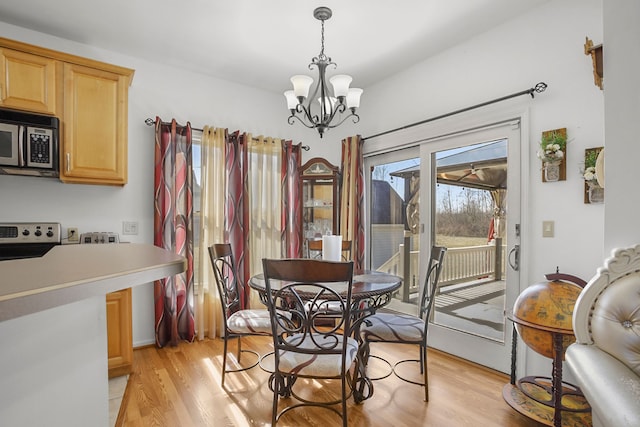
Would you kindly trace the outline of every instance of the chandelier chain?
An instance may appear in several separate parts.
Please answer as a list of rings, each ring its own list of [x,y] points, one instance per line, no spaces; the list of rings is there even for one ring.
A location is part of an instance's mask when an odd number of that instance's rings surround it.
[[[325,20],[321,20],[321,49],[319,57],[322,59],[323,59],[326,57],[324,53],[324,49],[325,45],[324,44],[325,40],[324,33],[324,24]]]

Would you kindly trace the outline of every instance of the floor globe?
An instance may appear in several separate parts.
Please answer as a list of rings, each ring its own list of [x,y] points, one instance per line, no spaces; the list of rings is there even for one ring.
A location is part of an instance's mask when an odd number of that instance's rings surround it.
[[[520,294],[514,304],[513,319],[517,331],[522,340],[532,349],[545,357],[554,358],[555,352],[558,347],[554,345],[554,336],[562,336],[562,356],[568,346],[575,341],[572,325],[572,316],[575,303],[582,289],[581,287],[573,283],[561,280],[551,280],[531,285]]]

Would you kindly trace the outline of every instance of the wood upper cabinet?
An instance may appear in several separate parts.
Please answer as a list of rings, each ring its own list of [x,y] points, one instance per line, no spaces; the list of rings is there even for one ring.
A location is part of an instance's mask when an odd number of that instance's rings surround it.
[[[131,288],[107,294],[106,299],[106,308],[108,347],[108,366],[109,378],[128,374],[132,372],[133,362],[131,298]]]
[[[124,185],[127,181],[127,145],[128,89],[130,78],[125,75],[81,65],[64,63],[64,125],[62,141],[60,180],[68,182]]]
[[[60,180],[64,182],[92,184],[123,185],[127,183],[128,90],[134,74],[134,70],[36,46],[0,37],[0,107],[54,115],[60,118]]]
[[[11,49],[0,48],[0,107],[16,109],[54,115],[58,113],[57,108],[58,102],[57,87],[60,62],[53,59]]]

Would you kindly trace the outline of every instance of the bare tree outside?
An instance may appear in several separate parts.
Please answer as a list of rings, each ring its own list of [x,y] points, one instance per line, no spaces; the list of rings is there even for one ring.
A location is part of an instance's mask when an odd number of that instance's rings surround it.
[[[460,246],[487,243],[487,237],[493,213],[493,204],[489,191],[468,188],[460,189],[447,185],[440,184],[437,191],[436,222],[436,232],[437,240],[445,240],[450,242],[453,237],[460,241]]]

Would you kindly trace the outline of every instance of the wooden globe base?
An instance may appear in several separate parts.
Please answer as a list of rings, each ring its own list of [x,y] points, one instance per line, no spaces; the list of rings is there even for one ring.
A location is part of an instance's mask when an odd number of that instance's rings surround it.
[[[551,408],[555,406],[553,391],[553,379],[548,377],[528,376],[517,381],[518,388],[525,396]],[[570,383],[562,382],[561,389],[560,401],[558,406],[561,411],[584,412],[590,411],[590,407],[580,389],[576,386]]]
[[[503,388],[503,398],[512,408],[524,416],[547,426],[557,426],[558,417],[553,406],[539,402],[538,399],[543,400],[551,398],[544,387],[537,389],[532,388],[528,389],[526,394],[517,385],[507,384]],[[575,388],[567,383],[563,388],[563,394],[564,396],[560,420],[560,427],[577,427],[592,426],[592,421],[591,411],[584,397],[573,394]],[[537,400],[526,395],[533,394],[538,396]],[[546,386],[552,383],[542,384]]]

